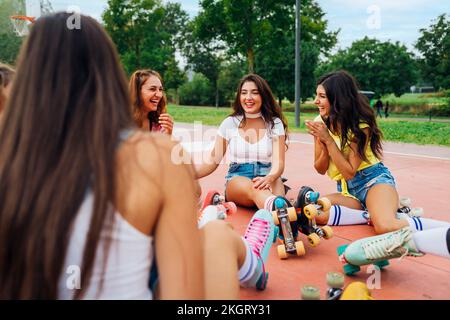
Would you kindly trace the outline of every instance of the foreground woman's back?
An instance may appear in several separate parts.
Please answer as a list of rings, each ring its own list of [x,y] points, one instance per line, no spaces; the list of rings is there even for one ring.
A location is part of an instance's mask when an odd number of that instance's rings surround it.
[[[7,110],[0,125],[0,267],[0,298],[124,298],[151,298],[151,293],[147,289],[148,273],[153,256],[152,243],[153,238],[160,274],[161,298],[201,298],[203,287],[200,241],[195,222],[195,205],[191,170],[187,166],[174,164],[171,158],[172,143],[164,137],[134,133],[125,78],[113,45],[98,23],[87,17],[81,16],[81,29],[70,30],[65,26],[70,14],[62,13],[38,19],[21,51],[16,78]],[[80,268],[80,290],[70,288],[77,287],[76,268]]]

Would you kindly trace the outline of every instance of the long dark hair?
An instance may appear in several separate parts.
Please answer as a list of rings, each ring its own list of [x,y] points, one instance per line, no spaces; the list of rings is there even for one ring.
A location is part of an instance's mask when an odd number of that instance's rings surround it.
[[[382,159],[382,133],[377,125],[374,112],[370,107],[368,100],[359,92],[359,86],[354,76],[343,70],[324,75],[318,80],[317,85],[323,85],[330,104],[329,118],[323,120],[332,133],[341,137],[341,150],[346,145],[356,141],[357,144],[358,154],[363,161],[368,161],[365,152],[365,148],[367,141],[367,137],[362,129],[359,127],[360,123],[364,123],[368,124],[370,143],[371,150],[378,159]],[[354,135],[353,141],[349,141],[350,134]]]
[[[6,99],[4,92],[3,93],[4,89],[5,88],[11,83],[13,78],[15,74],[15,72],[13,68],[5,64],[0,63],[0,113],[2,112]]]
[[[89,187],[92,191],[95,199],[81,267],[81,288],[74,297],[79,298],[88,286],[101,231],[113,222],[113,213],[111,207],[115,198],[115,156],[119,134],[124,129],[134,126],[131,115],[131,107],[125,75],[120,65],[114,45],[99,23],[87,16],[81,16],[81,29],[69,30],[66,25],[70,13],[57,13],[37,20],[21,50],[17,73],[18,81],[14,82],[0,134],[0,299],[57,299],[59,277],[66,272],[63,268],[72,224]]]
[[[156,71],[149,69],[145,70],[139,70],[134,72],[130,78],[129,85],[129,89],[132,103],[133,113],[133,117],[138,127],[143,127],[143,122],[147,117],[150,122],[150,131],[152,126],[157,124],[160,115],[167,112],[167,100],[164,94],[158,104],[156,112],[150,112],[148,113],[145,109],[143,104],[141,91],[144,84],[151,76],[157,76],[163,85],[163,80],[160,74]]]
[[[247,82],[254,82],[257,88],[262,99],[261,113],[263,118],[266,123],[270,124],[270,129],[274,129],[274,118],[278,117],[282,122],[286,133],[285,138],[287,143],[288,137],[288,124],[282,112],[281,108],[276,101],[274,97],[271,89],[267,81],[260,76],[256,74],[248,74],[241,79],[238,86],[236,94],[235,100],[232,106],[233,110],[231,116],[243,116],[242,127],[246,122],[245,112],[241,104],[240,98],[243,85]]]

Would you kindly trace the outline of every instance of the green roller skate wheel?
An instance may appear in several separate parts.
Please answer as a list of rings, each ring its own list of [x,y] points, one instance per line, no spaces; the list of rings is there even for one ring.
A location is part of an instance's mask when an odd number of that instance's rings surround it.
[[[349,264],[345,264],[343,268],[344,269],[344,273],[349,276],[360,271],[360,267],[358,266],[353,265]]]
[[[388,260],[381,260],[383,261],[379,261],[373,264],[379,267],[381,269],[389,265],[390,264]]]
[[[317,287],[309,285],[306,285],[301,288],[301,296],[303,300],[320,300],[320,291]]]
[[[336,272],[328,272],[326,276],[327,285],[332,288],[342,288],[344,285],[344,276],[342,273]]]

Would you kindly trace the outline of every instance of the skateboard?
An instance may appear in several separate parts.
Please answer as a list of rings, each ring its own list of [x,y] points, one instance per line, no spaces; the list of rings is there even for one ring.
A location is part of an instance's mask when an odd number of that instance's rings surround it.
[[[320,193],[307,186],[303,186],[300,190],[296,201],[294,205],[295,206],[298,218],[297,225],[299,231],[307,236],[309,242],[312,247],[316,247],[320,242],[321,238],[328,239],[333,238],[333,229],[329,226],[318,227],[314,218],[322,211],[328,211],[331,207],[331,202],[325,197],[320,198]]]
[[[297,256],[301,256],[305,254],[303,242],[299,240],[297,241],[296,233],[294,233],[296,226],[294,223],[297,219],[297,215],[296,210],[292,205],[286,198],[278,196],[274,201],[274,210],[272,211],[272,215],[274,222],[275,226],[279,226],[280,232],[280,240],[282,237],[282,244],[278,245],[277,249],[278,257],[281,259],[288,259],[288,254],[296,254]]]
[[[212,205],[216,205],[221,204],[226,202],[225,197],[221,195],[219,191],[215,190],[210,190],[206,195],[202,205],[200,211],[203,211],[207,206]]]

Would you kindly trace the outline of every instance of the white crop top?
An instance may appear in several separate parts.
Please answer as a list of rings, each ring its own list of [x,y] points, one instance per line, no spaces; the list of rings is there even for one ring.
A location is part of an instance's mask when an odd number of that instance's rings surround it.
[[[127,299],[138,300],[143,299],[147,300],[152,299],[152,293],[149,287],[150,270],[153,259],[153,238],[140,232],[125,220],[120,214],[116,212],[114,226],[112,232],[102,231],[93,266],[92,275],[89,287],[85,292],[84,299]],[[58,293],[58,299],[73,299],[75,291],[74,278],[77,268],[81,269],[84,248],[93,210],[93,195],[91,191],[86,197],[78,212],[74,222],[63,269],[59,282]],[[107,239],[111,241],[104,271],[103,272],[104,243]],[[97,295],[102,276],[103,280],[102,291]]]
[[[221,124],[218,130],[218,134],[228,142],[229,158],[231,162],[242,163],[256,162],[271,163],[273,139],[274,136],[285,136],[285,130],[282,121],[278,118],[274,118],[274,126],[272,129],[270,124],[268,124],[264,136],[257,142],[252,144],[243,139],[239,133],[239,126],[243,118],[242,116],[229,116]]]

